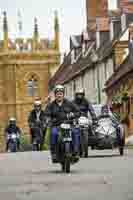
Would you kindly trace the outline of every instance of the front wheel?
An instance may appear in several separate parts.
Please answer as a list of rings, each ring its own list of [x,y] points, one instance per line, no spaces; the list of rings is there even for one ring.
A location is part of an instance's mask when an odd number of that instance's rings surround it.
[[[61,162],[62,170],[62,171],[66,173],[70,173],[70,169],[71,161],[70,157],[71,151],[71,144],[67,142],[66,144],[65,142],[64,151],[64,157],[63,155],[64,159],[62,163]]]
[[[119,147],[119,151],[121,157],[122,156],[124,155],[124,147]]]
[[[66,158],[65,165],[65,171],[66,173],[70,173],[70,159],[68,158]]]
[[[17,143],[15,142],[9,142],[8,149],[9,152],[17,152]]]

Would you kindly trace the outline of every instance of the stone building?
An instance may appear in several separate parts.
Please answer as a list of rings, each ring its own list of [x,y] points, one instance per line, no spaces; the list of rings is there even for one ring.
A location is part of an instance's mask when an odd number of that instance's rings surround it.
[[[58,20],[57,13],[55,13],[54,29],[55,35],[52,41],[44,38],[40,38],[38,28],[37,19],[35,19],[33,37],[25,39],[26,38],[17,38],[13,40],[9,37],[8,30],[8,25],[6,13],[4,11],[3,24],[3,39],[0,43],[0,105],[0,134],[3,138],[3,130],[8,120],[11,116],[16,117],[18,125],[22,128],[25,133],[28,133],[27,118],[28,114],[32,107],[34,99],[38,97],[44,101],[48,94],[48,82],[51,76],[54,74],[58,67],[60,62],[59,41],[59,25]],[[3,140],[0,140],[1,144],[3,147]]]

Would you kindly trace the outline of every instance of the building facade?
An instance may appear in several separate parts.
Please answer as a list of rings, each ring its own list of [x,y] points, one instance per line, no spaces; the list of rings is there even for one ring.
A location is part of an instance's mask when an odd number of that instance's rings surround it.
[[[6,13],[4,13],[3,26],[3,39],[0,43],[0,90],[1,88],[0,97],[0,131],[1,141],[0,148],[3,147],[3,139],[4,129],[10,117],[15,117],[19,126],[21,127],[24,133],[29,134],[27,119],[29,112],[32,108],[35,98],[41,98],[43,103],[48,94],[48,82],[50,78],[55,72],[60,63],[59,42],[59,27],[57,15],[56,13],[55,18],[55,38],[51,41],[39,37],[38,25],[37,24],[37,19],[35,19],[33,37],[25,39],[23,38],[16,38],[14,41],[10,39],[8,32],[8,25]]]

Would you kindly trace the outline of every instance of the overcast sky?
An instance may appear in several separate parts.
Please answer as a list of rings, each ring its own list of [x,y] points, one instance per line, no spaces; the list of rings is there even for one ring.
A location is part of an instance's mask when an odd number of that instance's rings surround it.
[[[60,35],[61,39],[60,42],[61,50],[63,53],[66,49],[68,52],[69,46],[69,38],[71,34],[80,34],[85,27],[86,21],[86,15],[85,0],[0,0],[0,4],[1,8],[0,13],[5,10],[7,13],[9,25],[10,36],[14,38],[15,37],[19,34],[18,29],[18,18],[17,14],[19,10],[20,10],[22,17],[23,35],[27,37],[32,35],[33,31],[34,17],[38,17],[39,30],[41,38],[42,37],[50,38],[53,36],[54,17],[54,11],[56,10],[58,11],[60,26]],[[114,1],[115,2],[117,0],[108,0],[112,3],[110,5],[114,7],[115,5]],[[1,25],[2,25],[1,21],[0,19],[0,33],[2,29]],[[2,37],[2,34],[0,34],[0,37]]]

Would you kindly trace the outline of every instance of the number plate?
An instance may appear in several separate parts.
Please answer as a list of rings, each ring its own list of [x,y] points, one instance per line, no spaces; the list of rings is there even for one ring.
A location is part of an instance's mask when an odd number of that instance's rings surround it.
[[[63,141],[66,142],[71,142],[72,140],[72,138],[63,138]]]

